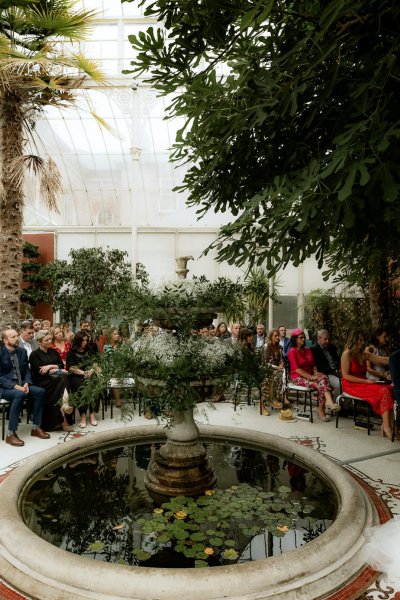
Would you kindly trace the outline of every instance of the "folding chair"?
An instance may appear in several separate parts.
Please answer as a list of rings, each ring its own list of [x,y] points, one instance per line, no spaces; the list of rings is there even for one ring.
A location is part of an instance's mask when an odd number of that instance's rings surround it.
[[[310,422],[313,423],[312,396],[313,390],[309,389],[308,387],[297,385],[291,382],[290,375],[290,367],[288,359],[285,356],[284,363],[284,373],[283,378],[284,388],[287,395],[291,392],[296,392],[296,399],[297,405],[299,402],[299,398],[302,394],[304,397],[304,402],[303,409],[305,413],[307,409],[307,403],[309,404],[310,416]]]
[[[133,399],[136,392],[135,380],[131,377],[124,378],[111,378],[108,383],[106,393],[102,403],[102,417],[104,421],[105,416],[105,412],[110,404],[110,417],[113,418],[113,407],[114,403],[113,392],[114,389],[129,390],[132,394]],[[133,401],[135,407],[136,403]]]
[[[2,422],[2,440],[6,439],[5,438],[5,424],[7,416],[7,412],[9,408],[10,404],[10,402],[9,401],[4,399],[0,399],[0,407]]]

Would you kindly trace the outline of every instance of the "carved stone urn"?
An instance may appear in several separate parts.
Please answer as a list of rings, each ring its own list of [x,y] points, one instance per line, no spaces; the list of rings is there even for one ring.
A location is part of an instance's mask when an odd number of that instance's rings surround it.
[[[174,413],[170,427],[167,431],[167,442],[161,446],[159,450],[153,449],[151,460],[147,470],[144,483],[151,497],[158,502],[162,502],[171,497],[180,495],[194,497],[201,495],[204,491],[213,487],[216,482],[216,476],[208,463],[206,449],[199,440],[199,432],[193,416],[193,408]]]
[[[175,259],[177,267],[176,273],[178,277],[178,279],[186,279],[189,269],[187,269],[187,264],[189,260],[194,260],[194,256],[181,256],[183,257],[178,257]]]

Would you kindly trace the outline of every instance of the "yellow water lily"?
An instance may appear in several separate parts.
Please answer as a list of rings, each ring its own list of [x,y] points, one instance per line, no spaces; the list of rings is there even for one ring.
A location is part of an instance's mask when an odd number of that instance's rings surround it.
[[[215,490],[211,490],[211,489],[209,490],[205,490],[204,494],[207,496],[211,496],[211,495],[215,494]]]
[[[118,524],[114,526],[113,529],[114,530],[119,530],[124,528],[126,526],[123,524]]]
[[[289,529],[290,528],[286,525],[277,525],[277,530],[281,532],[286,533]]]
[[[178,519],[182,519],[181,520],[186,518],[187,514],[186,512],[182,511],[178,511],[175,513],[175,517]]]
[[[159,508],[155,508],[153,511],[153,513],[158,514],[163,514],[164,510],[165,509]]]

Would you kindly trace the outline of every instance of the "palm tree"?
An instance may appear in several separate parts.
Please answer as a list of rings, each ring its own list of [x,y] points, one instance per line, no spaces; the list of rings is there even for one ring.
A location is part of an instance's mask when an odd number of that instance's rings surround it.
[[[2,161],[0,175],[0,323],[4,325],[18,320],[19,300],[21,290],[23,243],[22,234],[24,196],[23,186],[26,169],[30,168],[39,177],[42,201],[52,210],[57,208],[56,197],[62,187],[57,167],[50,157],[42,157],[26,153],[37,118],[46,106],[67,106],[74,102],[76,92],[88,78],[99,83],[104,83],[103,76],[96,64],[83,56],[75,47],[88,36],[95,12],[74,9],[75,2],[70,0],[17,0],[13,2],[0,0],[0,146]]]

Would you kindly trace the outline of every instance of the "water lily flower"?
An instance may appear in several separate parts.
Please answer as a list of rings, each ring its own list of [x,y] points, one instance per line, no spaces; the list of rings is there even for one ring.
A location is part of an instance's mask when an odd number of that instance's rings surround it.
[[[205,547],[207,548],[203,548],[205,549],[203,550],[206,555],[210,556],[214,554],[214,549],[211,547]]]
[[[119,530],[124,528],[126,526],[123,524],[118,524],[114,526],[113,529],[114,530]]]
[[[165,509],[159,508],[155,508],[153,511],[153,513],[158,514],[163,514],[164,510]]]
[[[205,490],[204,494],[207,496],[211,496],[211,495],[215,494],[215,490]]]
[[[182,520],[186,518],[187,514],[186,512],[182,511],[178,511],[175,513],[175,517],[178,519]]]
[[[281,532],[286,533],[289,529],[289,527],[285,525],[277,525],[277,530]]]

